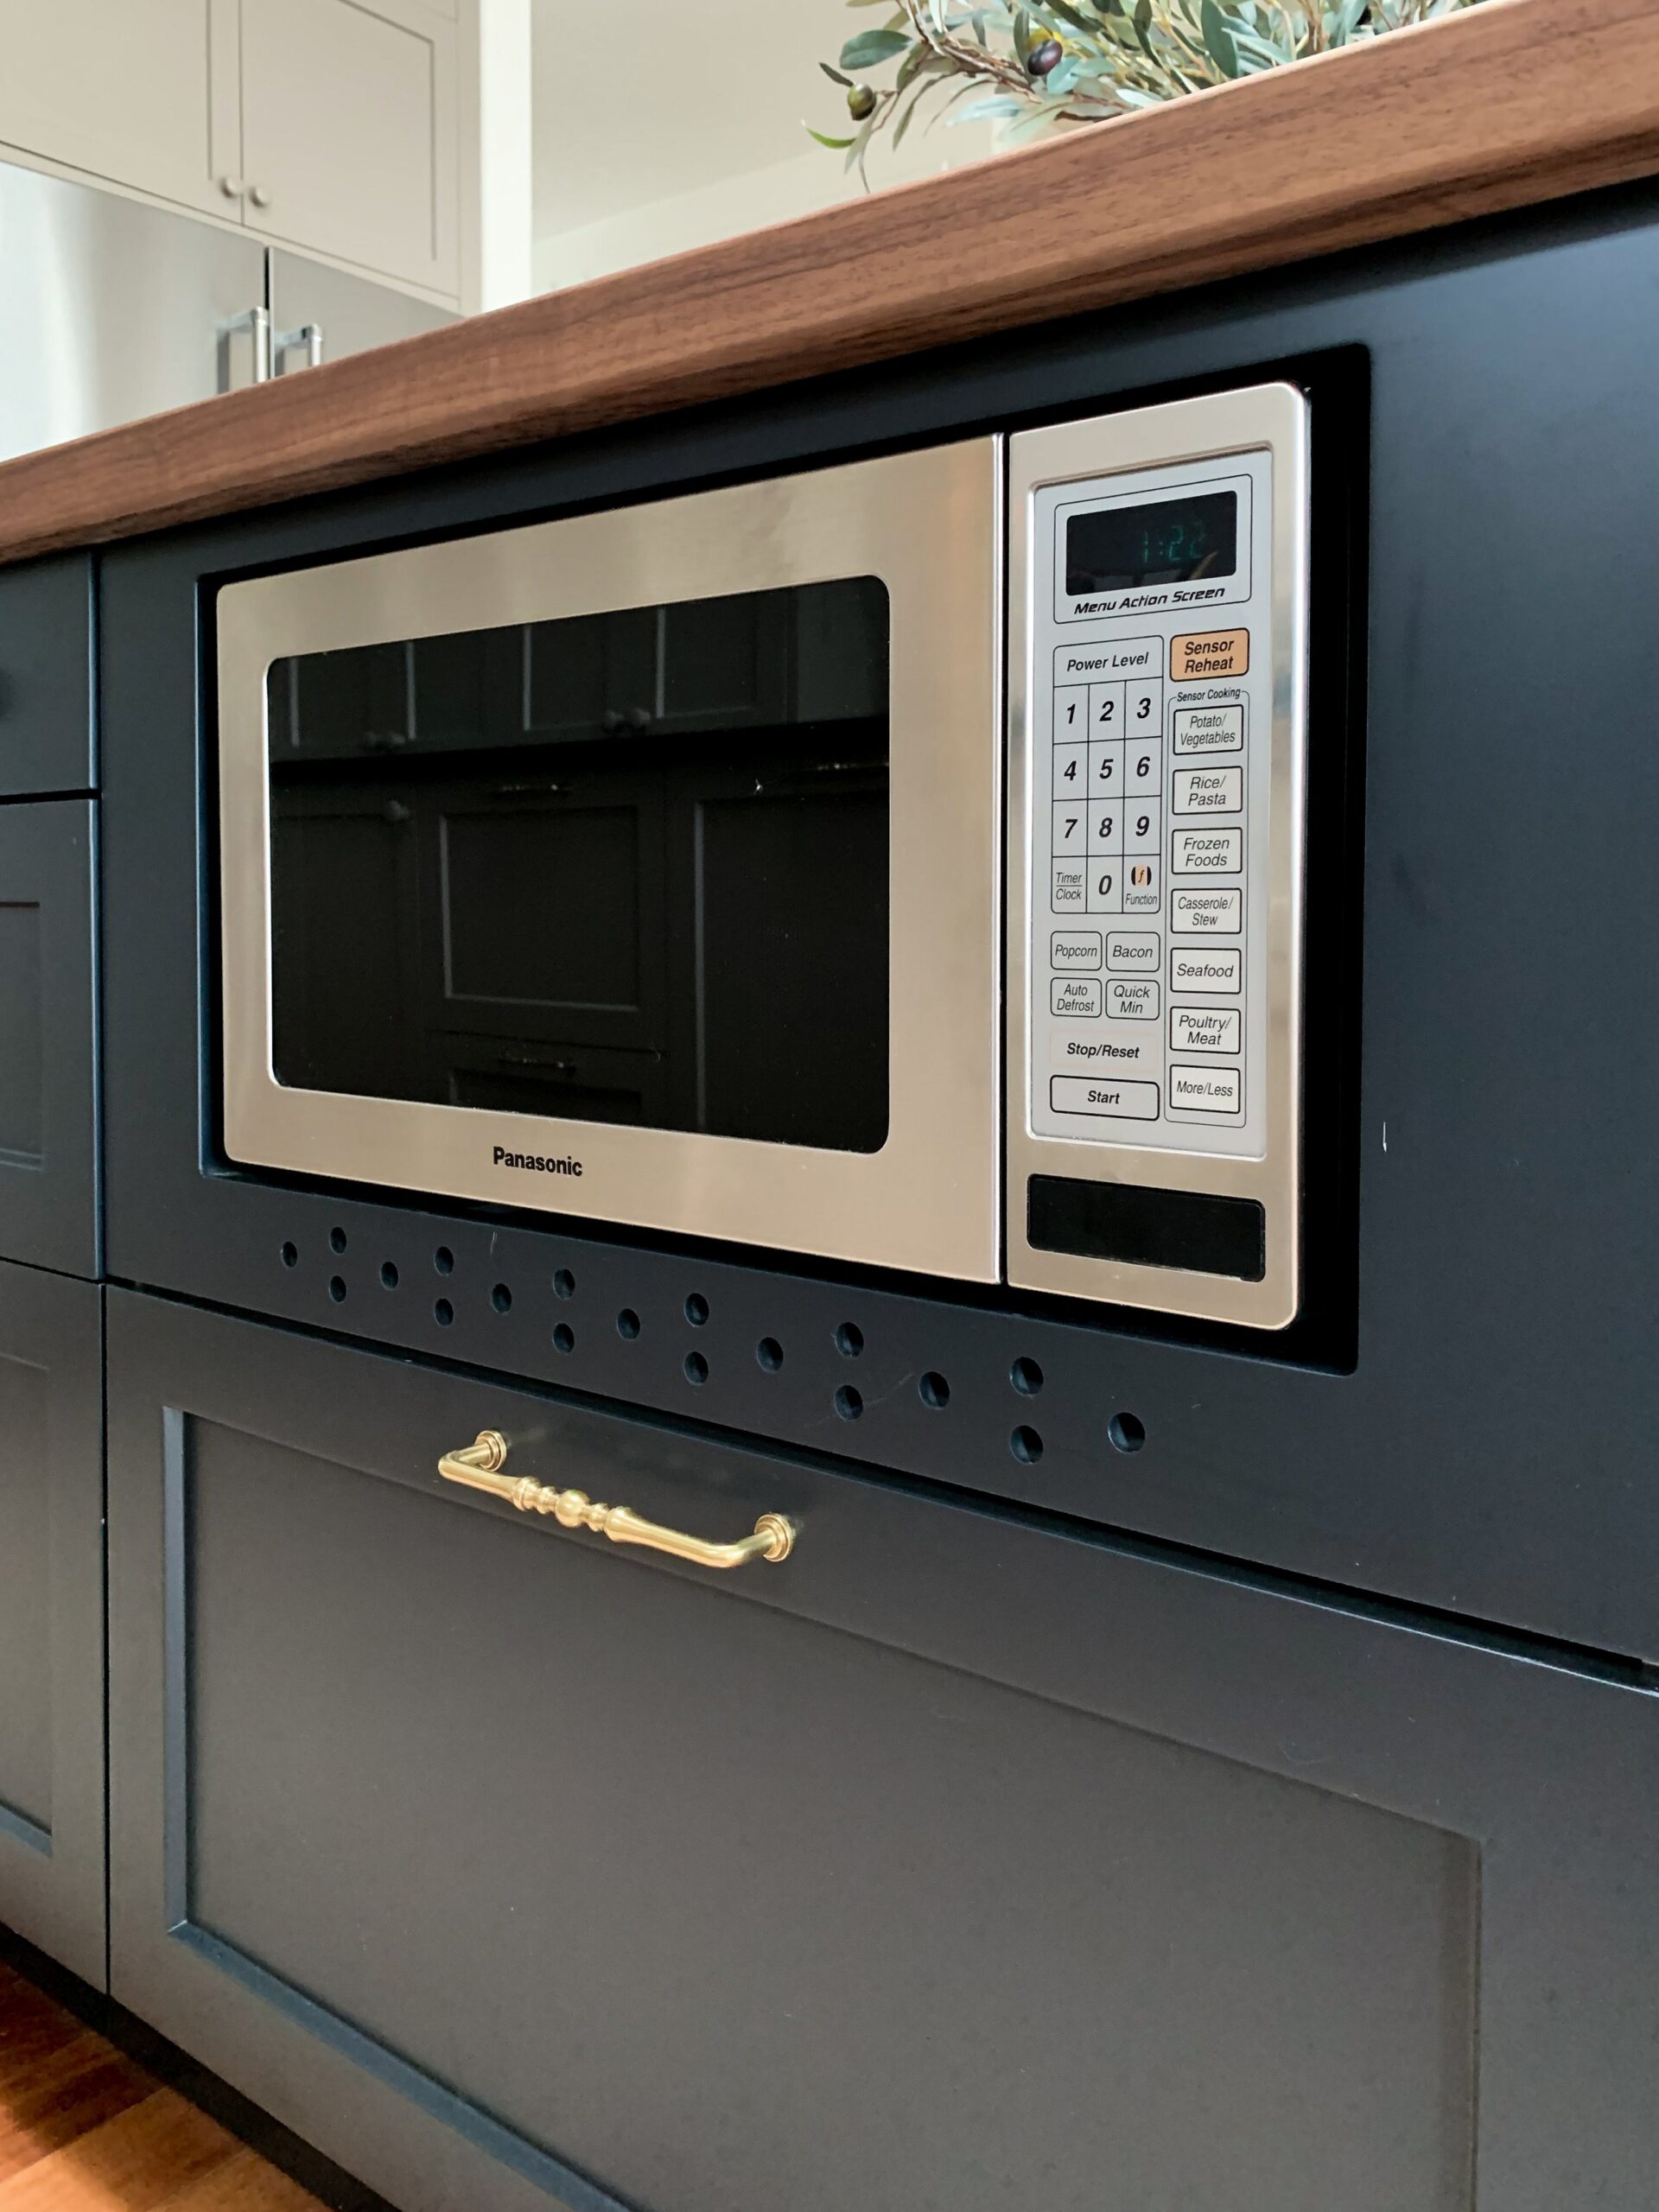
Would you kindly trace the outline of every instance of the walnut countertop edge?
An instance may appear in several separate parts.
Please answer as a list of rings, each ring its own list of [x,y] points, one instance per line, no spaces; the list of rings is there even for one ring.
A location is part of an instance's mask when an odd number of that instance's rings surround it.
[[[0,465],[0,563],[114,540],[886,359],[1659,173],[1659,11],[1649,0],[1489,0],[1472,11],[714,245],[541,297],[292,378],[136,423]]]

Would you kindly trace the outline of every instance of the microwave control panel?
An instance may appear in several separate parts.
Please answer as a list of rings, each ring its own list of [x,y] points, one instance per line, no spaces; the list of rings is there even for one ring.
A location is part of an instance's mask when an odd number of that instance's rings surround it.
[[[1012,672],[1009,1108],[1009,1279],[1029,1286],[1272,1327],[1294,1318],[1297,1284],[1307,404],[1292,386],[1278,385],[1028,433],[1012,439]]]

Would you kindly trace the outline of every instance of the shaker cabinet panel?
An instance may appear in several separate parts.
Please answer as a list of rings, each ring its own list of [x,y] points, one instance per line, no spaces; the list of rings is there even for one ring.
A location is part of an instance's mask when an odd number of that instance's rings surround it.
[[[92,570],[86,555],[72,555],[17,567],[0,574],[0,797],[87,791],[94,785],[92,696]]]
[[[93,1984],[105,1983],[102,1480],[100,1292],[93,1286],[0,1262],[0,1920]]]
[[[1647,2065],[1659,2014],[1651,1910],[1659,1707],[1649,1694],[985,1510],[966,1510],[848,1471],[121,1291],[111,1294],[111,1910],[114,1994],[410,2212],[901,2212],[1134,2205],[1141,2212],[1534,2212],[1642,2200],[1659,2145]],[[794,1522],[792,1554],[723,1573],[611,1543],[440,1478],[437,1459],[487,1427],[508,1436],[508,1468],[709,1537],[736,1538],[767,1511]]]
[[[106,177],[175,202],[223,214],[232,210],[215,175],[215,157],[226,158],[214,143],[213,39],[225,30],[225,10],[213,0],[0,0],[0,140],[56,162]]]
[[[93,925],[93,804],[88,800],[65,799],[0,804],[0,1256],[88,1277],[99,1273]]]
[[[242,162],[247,188],[245,219],[255,231],[437,290],[453,293],[457,284],[457,87],[455,25],[410,0],[240,0]]]

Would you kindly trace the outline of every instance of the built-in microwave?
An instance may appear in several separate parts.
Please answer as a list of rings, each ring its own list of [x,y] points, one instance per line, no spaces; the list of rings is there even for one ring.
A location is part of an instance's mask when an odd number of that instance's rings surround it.
[[[226,586],[217,597],[225,1151],[237,1163],[1275,1327],[1298,1306],[1307,409],[1295,388],[1274,384],[302,569]]]

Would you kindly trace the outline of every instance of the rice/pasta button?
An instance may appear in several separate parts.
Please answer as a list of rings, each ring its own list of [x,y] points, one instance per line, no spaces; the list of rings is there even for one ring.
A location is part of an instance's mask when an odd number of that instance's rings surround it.
[[[1243,807],[1243,768],[1237,766],[1205,767],[1176,770],[1173,779],[1172,811],[1178,815],[1222,814],[1239,813]]]

